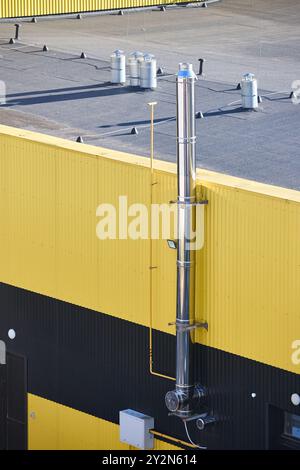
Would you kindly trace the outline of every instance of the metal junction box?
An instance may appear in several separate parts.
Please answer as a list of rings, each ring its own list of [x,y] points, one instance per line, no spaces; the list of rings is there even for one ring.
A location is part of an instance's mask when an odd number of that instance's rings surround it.
[[[129,445],[142,449],[153,449],[154,445],[154,437],[149,431],[154,428],[154,418],[130,409],[126,410],[120,411],[119,415],[120,433],[120,441]]]

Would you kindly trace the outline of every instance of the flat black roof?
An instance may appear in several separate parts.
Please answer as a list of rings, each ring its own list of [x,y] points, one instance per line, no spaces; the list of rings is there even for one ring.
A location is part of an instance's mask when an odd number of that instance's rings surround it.
[[[0,79],[5,82],[7,95],[6,104],[0,107],[0,123],[41,132],[73,140],[81,135],[86,143],[142,155],[149,156],[150,127],[148,102],[157,101],[155,112],[155,157],[169,161],[176,161],[175,123],[176,103],[175,67],[170,63],[164,70],[164,75],[158,78],[158,87],[156,91],[143,91],[125,86],[114,86],[110,84],[110,73],[109,62],[88,54],[87,59],[80,59],[80,54],[59,51],[51,47],[48,52],[43,52],[40,45],[30,45],[20,42],[11,46],[3,35],[0,41]],[[300,105],[294,105],[289,97],[290,87],[276,91],[258,89],[263,101],[257,111],[245,111],[241,108],[240,91],[236,89],[237,82],[226,83],[200,77],[196,84],[196,110],[203,113],[204,119],[197,119],[197,166],[232,175],[295,189],[300,189],[300,160],[299,156],[300,136],[299,130],[300,116]],[[54,21],[56,33],[67,20]],[[108,59],[112,47],[108,42],[106,46]],[[130,133],[134,126],[139,130],[137,136]],[[91,18],[93,28],[97,25],[97,18]],[[158,66],[163,64],[163,60],[159,57]],[[244,72],[253,71],[245,66]],[[183,13],[177,11],[175,18]]]

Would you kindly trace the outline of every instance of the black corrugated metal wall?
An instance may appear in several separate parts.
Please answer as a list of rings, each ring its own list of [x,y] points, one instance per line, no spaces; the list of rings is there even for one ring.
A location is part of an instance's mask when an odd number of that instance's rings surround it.
[[[155,417],[155,429],[163,433],[186,440],[183,424],[177,419],[169,416],[164,403],[164,396],[173,384],[168,380],[153,376],[149,373],[148,338],[148,329],[142,326],[54,299],[7,285],[0,284],[0,300],[4,312],[0,317],[1,340],[10,327],[16,329],[16,338],[8,343],[8,351],[28,358],[28,392],[110,421],[118,423],[119,410],[131,408]],[[229,353],[195,344],[196,379],[207,388],[208,394],[205,406],[218,416],[218,422],[202,432],[197,431],[192,423],[189,429],[193,438],[210,449],[261,449],[271,447],[277,438],[272,435],[270,440],[269,426],[275,410],[282,417],[282,409],[295,413],[295,409],[290,400],[291,394],[300,390],[300,376]],[[154,335],[154,362],[161,372],[173,375],[175,363],[175,337],[155,330]],[[24,384],[24,363],[16,362],[14,368],[23,379],[18,386],[22,397]],[[14,410],[16,420],[22,425],[24,417],[24,406]],[[281,434],[279,427],[276,434]]]

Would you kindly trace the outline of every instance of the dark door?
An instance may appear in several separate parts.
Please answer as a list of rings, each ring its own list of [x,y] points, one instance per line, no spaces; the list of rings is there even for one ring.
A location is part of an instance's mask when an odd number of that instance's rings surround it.
[[[15,450],[22,450],[27,449],[27,371],[25,358],[11,353],[6,353],[6,364],[0,364],[0,449]]]
[[[268,449],[273,450],[300,450],[300,416],[286,411],[270,405],[268,414],[269,416],[269,424],[268,437],[269,435]]]
[[[6,379],[6,364],[0,364],[0,450],[2,450],[6,449],[6,417],[7,403],[6,398],[7,394]]]

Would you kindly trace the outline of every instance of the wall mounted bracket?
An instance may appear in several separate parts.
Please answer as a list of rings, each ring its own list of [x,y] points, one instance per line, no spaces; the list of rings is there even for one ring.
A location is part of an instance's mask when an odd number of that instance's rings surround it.
[[[189,206],[204,205],[208,205],[209,201],[207,200],[202,200],[198,201],[190,202],[176,200],[172,200],[168,202],[170,203],[169,204],[187,205]]]
[[[193,330],[195,329],[202,328],[208,331],[208,323],[206,322],[198,322],[192,325],[185,325],[179,322],[170,322],[169,321],[168,326],[172,326],[175,325],[182,330],[187,331]]]

